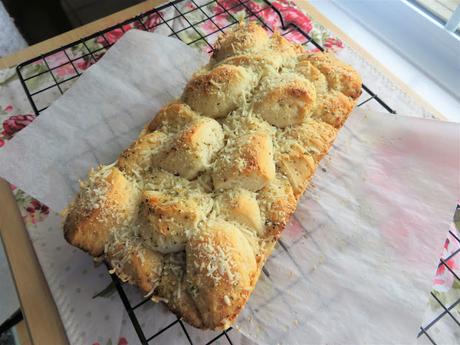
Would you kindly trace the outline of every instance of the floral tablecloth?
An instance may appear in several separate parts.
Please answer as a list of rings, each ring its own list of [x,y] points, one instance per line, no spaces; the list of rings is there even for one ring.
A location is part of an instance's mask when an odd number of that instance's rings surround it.
[[[99,345],[120,344],[137,344],[138,340],[120,301],[112,289],[103,289],[110,284],[110,279],[104,267],[95,268],[90,258],[74,249],[69,250],[62,237],[60,226],[61,218],[46,206],[15,187],[11,186],[43,269],[47,278],[71,343]],[[207,40],[212,43],[216,38],[219,30],[236,20],[245,19],[249,10],[256,12],[272,29],[280,26],[279,16],[261,0],[248,1],[242,7],[237,0],[221,0],[196,9],[197,4],[205,4],[205,2],[183,2],[177,5],[179,9],[190,12],[186,16],[173,19],[168,26],[160,23],[178,13],[172,8],[151,15],[142,25],[153,31],[171,35],[171,28],[179,32],[176,36],[199,49],[209,51],[209,45],[199,37],[211,34]],[[366,84],[383,99],[399,112],[420,117],[433,117],[387,78],[323,27],[297,8],[294,3],[283,0],[278,0],[273,3],[287,22],[293,22],[325,47],[334,51],[360,71]],[[457,343],[460,338],[460,328],[454,319],[460,320],[460,304],[446,312],[436,299],[449,306],[460,299],[460,253],[459,231],[460,221],[460,211],[457,211],[456,220],[446,232],[448,234],[442,255],[448,266],[440,265],[433,279],[433,293],[421,326],[426,326],[440,314],[446,314],[428,330],[430,336],[439,343]],[[33,121],[36,117],[13,68],[0,71],[0,150],[19,131]],[[114,42],[123,35],[123,31],[140,26],[131,24],[107,33],[105,39],[97,38],[72,48],[65,53],[60,52],[46,58],[46,62],[53,71],[53,76],[59,81],[68,81],[67,89],[75,79],[75,68],[68,63],[68,55],[77,59],[74,64],[81,73],[97,60],[108,44]],[[144,322],[153,333],[168,324],[175,317],[160,305],[145,304],[140,312],[146,315],[155,315],[154,319],[147,317]],[[161,335],[160,342],[188,343],[182,329],[173,327]],[[196,343],[208,342],[217,333],[197,331],[187,326],[187,331]],[[28,85],[31,91],[43,89],[50,83],[50,73],[44,73],[41,77],[33,79]],[[27,67],[23,73],[35,74],[45,69],[44,63],[40,61]],[[235,330],[229,333],[233,343],[250,342]],[[306,40],[297,30],[285,35],[291,40],[302,43]],[[375,110],[383,110],[374,100],[370,100],[362,107]],[[47,95],[48,103],[60,95],[56,93]],[[190,22],[197,23],[194,30],[185,29]],[[88,48],[100,52],[85,56]],[[217,343],[227,343],[226,337],[221,337]],[[423,336],[418,340],[423,343],[429,340]],[[314,46],[308,44],[307,49],[315,50]],[[60,272],[59,276],[46,272]],[[36,183],[41,183],[38,175]],[[214,20],[204,20],[210,17]]]

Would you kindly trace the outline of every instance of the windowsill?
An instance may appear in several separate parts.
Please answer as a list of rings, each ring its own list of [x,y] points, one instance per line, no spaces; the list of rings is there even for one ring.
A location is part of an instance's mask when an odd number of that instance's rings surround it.
[[[422,71],[399,54],[366,28],[355,20],[329,0],[310,0],[310,3],[317,8],[320,12],[334,23],[380,63],[394,74],[404,83],[434,108],[444,115],[447,120],[456,122],[460,122],[460,100],[456,98],[440,86]]]

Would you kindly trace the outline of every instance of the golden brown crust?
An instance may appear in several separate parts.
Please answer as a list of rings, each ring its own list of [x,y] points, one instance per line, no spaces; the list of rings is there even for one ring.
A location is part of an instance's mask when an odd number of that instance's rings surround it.
[[[139,244],[133,247],[129,246],[126,242],[122,241],[107,247],[106,256],[108,262],[114,271],[118,274],[121,279],[129,281],[136,285],[147,294],[152,292],[158,285],[162,276],[163,260],[163,256],[139,243]]]
[[[199,117],[199,115],[193,111],[188,105],[180,102],[173,102],[168,105],[164,107],[156,114],[148,125],[147,128],[149,132],[158,131],[172,132],[176,132],[181,129],[188,124]]]
[[[245,237],[236,227],[222,220],[209,220],[206,228],[198,232],[191,237],[186,246],[187,264],[186,282],[192,298],[200,312],[203,321],[210,329],[224,329],[229,327],[234,321],[243,307],[254,287],[257,273],[257,266],[254,253],[251,246]]]
[[[237,188],[232,190],[223,192],[216,197],[214,207],[219,216],[226,220],[226,221],[238,223],[238,226],[246,227],[257,234],[263,233],[264,227],[257,199],[257,194],[242,188]]]
[[[362,81],[360,77],[351,66],[345,64],[339,60],[331,53],[313,53],[307,55],[306,58],[317,68],[324,74],[328,82],[330,88],[341,92],[346,96],[350,97],[355,100],[361,95],[361,89]]]
[[[258,195],[259,205],[265,220],[265,233],[263,239],[269,240],[272,239],[278,239],[281,232],[287,224],[291,215],[294,213],[297,201],[294,195],[293,189],[288,179],[284,175],[278,174]]]
[[[269,39],[264,29],[252,22],[247,25],[240,24],[235,30],[224,34],[219,37],[215,45],[212,58],[216,61],[220,61],[229,56],[259,51],[264,49],[269,43]]]
[[[279,155],[277,162],[280,172],[287,177],[292,187],[295,198],[299,199],[301,195],[305,191],[316,168],[316,163],[312,156],[306,152],[304,148],[297,144],[291,146],[290,151]]]
[[[262,91],[254,105],[254,112],[271,124],[280,128],[303,123],[305,119],[311,115],[316,105],[316,94],[314,86],[311,82],[306,79],[294,74],[279,75],[275,78],[267,78],[262,85]]]
[[[145,128],[138,139],[124,152],[113,166],[103,167],[92,173],[69,211],[64,228],[66,240],[96,256],[103,255],[121,278],[139,286],[144,292],[152,294],[152,299],[165,302],[169,309],[194,326],[206,329],[224,329],[233,323],[253,290],[263,265],[293,213],[317,166],[329,149],[361,92],[361,79],[355,71],[328,53],[304,53],[300,46],[290,43],[277,33],[269,37],[262,28],[253,23],[247,26],[239,25],[236,30],[220,37],[209,65],[194,75],[185,88],[181,100],[165,105]]]
[[[270,48],[276,56],[281,56],[283,60],[283,64],[290,67],[297,62],[297,58],[298,54],[304,54],[304,48],[298,44],[294,44],[290,42],[282,36],[279,32],[275,32],[270,39]]]
[[[199,312],[196,307],[194,302],[190,296],[184,279],[186,267],[185,266],[185,252],[178,252],[180,253],[169,254],[165,255],[164,264],[161,281],[156,292],[166,304],[171,311],[175,313],[178,317],[182,317],[190,324],[198,328],[203,328],[203,323]]]
[[[355,104],[355,103],[350,97],[346,97],[343,93],[333,90],[323,96],[322,102],[318,104],[313,114],[312,118],[318,119],[327,123],[336,128],[340,128],[344,123],[350,114]]]
[[[283,63],[282,56],[275,54],[270,54],[265,52],[261,52],[263,53],[242,55],[231,56],[219,63],[220,64],[239,66],[252,70],[255,74],[257,78],[274,74],[280,69]]]
[[[292,144],[300,144],[304,151],[311,155],[315,160],[318,163],[328,151],[334,140],[337,134],[337,129],[325,122],[309,119],[300,125],[288,127],[283,131],[278,133],[278,140],[279,148],[278,152],[282,153],[289,152]]]
[[[171,138],[170,143],[165,149],[160,156],[156,157],[156,161],[152,164],[172,173],[188,179],[193,179],[202,171],[207,169],[217,153],[224,146],[224,137],[222,129],[219,123],[213,119],[201,117],[192,121]]]
[[[154,155],[160,151],[167,138],[167,137],[164,133],[157,131],[158,132],[147,133],[146,135],[142,136],[132,144],[120,156],[117,163],[117,167],[123,172],[134,177],[140,177],[151,165],[151,161]]]
[[[108,241],[110,236],[113,231],[123,231],[123,227],[134,217],[137,210],[138,204],[139,192],[133,182],[129,181],[116,167],[105,169],[100,169],[90,174],[90,178],[87,184],[83,186],[81,192],[72,207],[70,208],[64,224],[64,236],[68,242],[86,251],[93,256],[99,256],[103,254],[105,245]]]
[[[228,65],[220,65],[210,71],[195,75],[186,86],[182,98],[192,109],[205,116],[216,118],[222,117],[227,115],[238,107],[251,92],[256,82],[256,77],[251,71],[240,66]]]
[[[216,160],[212,176],[215,189],[219,190],[232,188],[238,186],[253,191],[257,191],[264,187],[275,176],[275,167],[273,159],[273,146],[271,137],[267,134],[262,132],[242,136],[233,141],[230,145],[228,142],[226,147]]]
[[[329,88],[327,80],[324,74],[311,63],[311,62],[307,60],[307,54],[301,54],[297,63],[295,67],[295,72],[303,76],[314,84],[316,93],[318,97],[323,95],[327,93]]]
[[[183,193],[179,191],[175,191],[171,193],[167,191],[160,192],[154,191],[144,191],[142,195],[142,199],[140,207],[140,214],[141,235],[146,243],[152,248],[163,253],[177,252],[183,250],[188,237],[187,233],[197,231],[199,222],[204,221],[212,206],[212,200],[209,195],[196,191],[192,193]]]

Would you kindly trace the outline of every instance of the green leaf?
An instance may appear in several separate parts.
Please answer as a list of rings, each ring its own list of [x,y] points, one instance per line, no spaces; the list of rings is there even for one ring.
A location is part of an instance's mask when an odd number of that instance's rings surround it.
[[[457,208],[454,214],[453,221],[455,226],[458,231],[460,231],[460,208]]]
[[[187,19],[192,23],[196,23],[204,19],[205,19],[204,13],[203,15],[202,12],[198,11],[193,11],[186,15],[189,17]]]
[[[459,290],[460,292],[460,281],[459,281],[456,279],[455,279],[452,286],[452,289]]]
[[[52,78],[50,73],[45,73],[38,76],[32,78],[26,81],[26,84],[30,91],[34,91],[38,89],[42,88],[47,85],[50,85],[51,81]]]
[[[460,220],[456,221],[454,221],[454,225],[457,230],[460,231]]]
[[[314,29],[311,33],[311,37],[312,37],[314,41],[320,44],[322,44],[322,39],[321,41],[320,32],[319,34],[318,30]]]
[[[433,293],[444,305],[446,301],[446,297],[445,294],[439,291],[435,290],[434,289]]]
[[[22,74],[24,78],[27,78],[36,75],[40,73],[46,72],[48,70],[44,63],[36,63],[25,66],[22,70]]]
[[[5,72],[5,73],[2,77],[0,81],[0,85],[3,85],[7,83],[12,80],[17,79],[18,76],[17,75],[16,71],[13,69],[10,70]]]
[[[245,22],[246,12],[245,10],[241,10],[234,14],[235,19],[236,19],[240,22]]]
[[[103,48],[103,45],[97,42],[97,38],[95,38],[85,42],[87,47],[89,48],[90,52],[93,52],[99,49]],[[81,49],[84,53],[85,54],[87,54],[88,53],[85,48],[86,47],[82,46]]]
[[[116,290],[115,284],[112,281],[109,285],[99,292],[95,294],[92,298],[94,299],[100,297],[107,298],[113,294]]]
[[[26,195],[22,190],[18,189],[17,188],[14,192],[15,198],[17,203],[22,206],[26,203],[28,197]]]
[[[197,41],[191,45],[192,47],[196,49],[201,50],[207,45],[205,41],[201,39],[202,40]]]

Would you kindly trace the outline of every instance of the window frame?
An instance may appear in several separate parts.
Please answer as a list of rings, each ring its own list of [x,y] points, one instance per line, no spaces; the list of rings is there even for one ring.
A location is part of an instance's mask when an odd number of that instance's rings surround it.
[[[460,100],[460,36],[447,30],[442,24],[417,6],[406,0],[388,0],[384,1],[366,0],[331,0],[335,5],[368,29],[381,39],[388,45],[428,75],[451,94]]]

